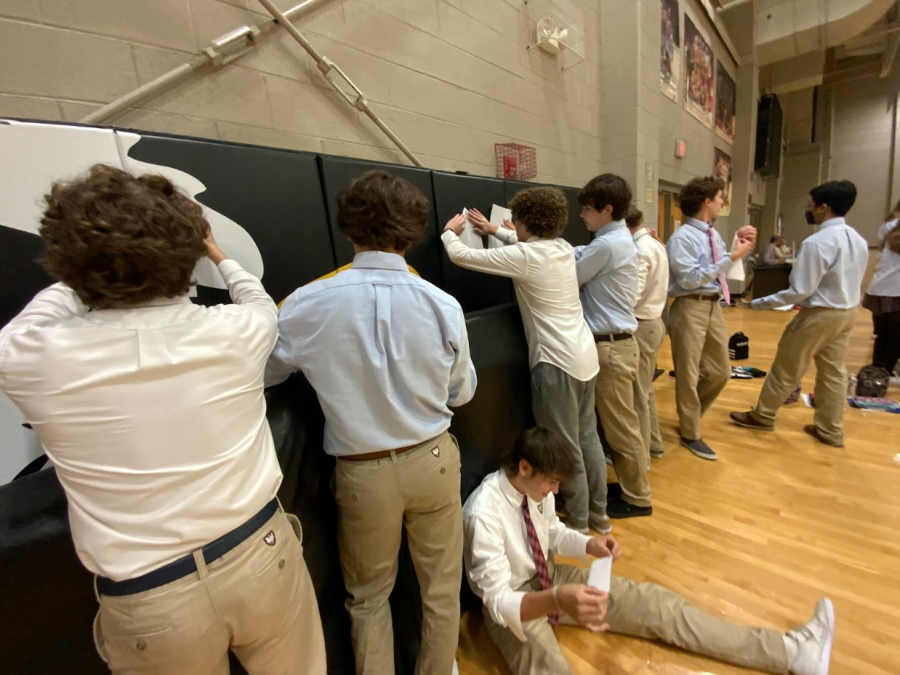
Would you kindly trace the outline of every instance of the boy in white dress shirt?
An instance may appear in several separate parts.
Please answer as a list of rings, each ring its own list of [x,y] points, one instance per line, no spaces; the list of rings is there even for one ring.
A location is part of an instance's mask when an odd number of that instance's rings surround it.
[[[536,187],[520,191],[509,203],[515,229],[499,228],[474,209],[468,214],[478,230],[495,237],[507,245],[494,249],[472,249],[461,243],[458,237],[466,221],[459,215],[448,223],[442,238],[450,260],[461,267],[512,278],[527,338],[532,379],[532,408],[537,423],[555,430],[566,439],[573,456],[575,470],[562,489],[568,514],[567,525],[585,533],[589,526],[602,534],[610,531],[606,500],[606,468],[595,419],[595,387],[599,366],[592,336],[585,321],[579,297],[575,257],[571,245],[560,237],[567,223],[568,205],[563,193],[556,188]]]
[[[134,176],[114,167],[95,165],[86,176],[52,186],[39,231],[46,245],[45,266],[60,282],[44,290],[0,332],[0,387],[17,405],[40,438],[67,496],[72,536],[79,559],[95,577],[99,608],[93,628],[97,651],[115,675],[228,674],[230,648],[250,673],[325,674],[325,647],[314,589],[303,556],[298,519],[282,510],[275,497],[282,479],[266,414],[262,372],[277,336],[275,305],[259,281],[218,248],[199,205],[160,175]],[[192,304],[188,294],[196,264],[205,255],[217,267],[235,304],[206,307]]]
[[[664,456],[663,444],[659,428],[653,380],[659,350],[665,339],[666,329],[662,316],[666,306],[669,269],[665,246],[643,226],[643,213],[632,205],[626,216],[626,224],[633,237],[638,249],[640,266],[638,291],[635,306],[635,314],[638,324],[635,336],[639,349],[639,360],[634,399],[649,468],[650,457],[660,458]]]
[[[501,469],[487,476],[466,502],[463,511],[465,539],[465,567],[471,588],[484,602],[483,612],[488,631],[515,675],[560,675],[572,672],[551,628],[558,623],[579,624],[594,632],[610,631],[666,642],[686,650],[740,666],[778,674],[827,675],[834,630],[834,613],[830,600],[820,600],[810,623],[786,634],[767,629],[739,626],[704,613],[677,594],[656,584],[638,583],[613,575],[609,595],[587,585],[589,569],[554,563],[553,554],[575,557],[621,555],[619,546],[610,536],[590,537],[566,528],[556,516],[554,493],[574,468],[564,440],[551,430],[535,427],[520,434]]]

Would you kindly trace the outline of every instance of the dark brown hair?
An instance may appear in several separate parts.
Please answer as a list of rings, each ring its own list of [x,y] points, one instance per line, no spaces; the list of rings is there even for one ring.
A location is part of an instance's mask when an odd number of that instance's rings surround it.
[[[629,205],[629,207],[625,217],[626,223],[629,228],[636,229],[642,225],[643,221],[643,213],[633,205]]]
[[[518,473],[520,460],[526,460],[537,474],[541,474],[558,479],[562,482],[566,482],[574,476],[577,470],[577,464],[575,458],[577,449],[571,448],[568,442],[558,432],[542,427],[533,427],[520,433],[515,440],[511,449],[503,461],[504,468],[510,476]]]
[[[827,205],[835,216],[845,216],[854,205],[857,195],[857,189],[852,182],[845,180],[837,180],[824,183],[810,190],[809,194],[816,205]]]
[[[45,197],[46,205],[39,232],[47,247],[43,262],[50,275],[69,285],[87,306],[97,309],[122,308],[156,299],[177,297],[188,292],[196,262],[209,251],[204,241],[210,229],[199,205],[174,187],[169,180],[159,175],[134,176],[127,172],[107,165],[97,164],[86,175],[67,182],[56,182]]]
[[[694,178],[683,187],[679,194],[679,204],[684,216],[692,217],[696,215],[704,205],[706,199],[713,200],[720,191],[724,191],[725,185],[722,179],[711,176]]]
[[[377,250],[388,250],[405,251],[420,239],[424,232],[430,208],[429,201],[421,191],[407,180],[381,170],[370,170],[351,181],[349,185],[340,190],[337,196],[337,223],[340,230],[350,241],[361,247]]]
[[[530,233],[538,237],[550,239],[559,237],[567,225],[568,219],[568,203],[562,191],[557,188],[547,187],[535,187],[520,190],[508,204],[514,221],[522,223]]]
[[[612,219],[617,220],[624,219],[632,198],[632,193],[628,184],[622,177],[607,172],[592,179],[580,190],[578,198],[579,203],[582,207],[589,206],[600,212],[608,205],[612,205]]]

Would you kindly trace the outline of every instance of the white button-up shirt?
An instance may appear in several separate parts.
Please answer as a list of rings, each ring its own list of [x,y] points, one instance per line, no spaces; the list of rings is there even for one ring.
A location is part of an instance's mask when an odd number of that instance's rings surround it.
[[[542,362],[547,362],[559,368],[578,381],[586,382],[598,374],[599,364],[593,338],[585,321],[579,296],[575,257],[571,245],[563,239],[544,239],[532,236],[526,243],[517,242],[515,232],[500,228],[495,236],[508,245],[490,249],[477,249],[466,247],[452,231],[445,231],[442,237],[448,256],[453,263],[465,268],[502,276],[510,277],[513,281],[529,347],[529,361],[532,368]]]
[[[868,259],[868,245],[859,233],[847,224],[843,217],[836,217],[821,224],[818,231],[807,238],[802,244],[790,276],[790,287],[773,295],[752,300],[752,308],[761,310],[790,305],[798,305],[805,308],[818,307],[841,309],[852,309],[860,303],[862,282]]]
[[[478,381],[470,355],[465,319],[458,300],[409,271],[403,256],[371,250],[356,254],[351,268],[297,289],[283,304],[278,321],[279,338],[266,370],[267,384],[275,384],[300,369],[316,391],[326,419],[324,448],[329,455],[342,456],[395,449],[425,442],[449,429],[452,416],[451,408],[470,402]]]
[[[668,260],[665,246],[650,235],[646,228],[641,227],[634,232],[633,237],[639,252],[640,265],[638,291],[635,306],[635,316],[640,320],[652,320],[661,317],[667,300],[668,291],[669,271]]]
[[[514,488],[502,469],[485,478],[479,487],[468,498],[463,509],[464,533],[464,560],[470,587],[484,602],[493,620],[500,625],[508,627],[520,640],[526,641],[521,620],[521,605],[525,592],[517,590],[537,575],[521,507],[524,495]],[[554,494],[550,493],[540,503],[528,498],[529,512],[546,560],[550,562],[550,551],[568,557],[587,558],[587,545],[591,538],[565,526],[556,515]]]
[[[207,544],[242,524],[274,497],[282,479],[265,413],[262,371],[276,339],[276,307],[259,280],[228,259],[218,266],[235,304],[205,307],[192,304],[187,297],[159,300],[133,309],[88,311],[69,287],[58,283],[39,293],[0,333],[0,387],[19,408],[38,435],[67,494],[72,535],[79,558],[90,571],[118,580],[136,577],[175,560]]]
[[[900,254],[894,252],[884,243],[888,233],[898,226],[898,221],[894,220],[882,225],[879,231],[879,240],[884,245],[879,254],[878,260],[874,273],[867,291],[870,295],[877,296],[900,297]]]

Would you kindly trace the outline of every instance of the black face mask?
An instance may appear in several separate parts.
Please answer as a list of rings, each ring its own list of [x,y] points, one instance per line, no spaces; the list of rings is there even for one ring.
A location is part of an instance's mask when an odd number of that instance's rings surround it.
[[[812,212],[806,209],[805,214],[806,222],[810,225],[816,225],[816,222],[814,216]]]

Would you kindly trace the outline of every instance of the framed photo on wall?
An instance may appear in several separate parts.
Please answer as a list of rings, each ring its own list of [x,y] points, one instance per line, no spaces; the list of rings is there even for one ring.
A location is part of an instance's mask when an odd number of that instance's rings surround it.
[[[722,216],[729,216],[731,209],[732,187],[732,157],[716,147],[714,153],[714,159],[713,176],[722,179],[726,185],[723,194],[724,203],[719,215]]]
[[[716,133],[730,144],[734,143],[734,137],[736,110],[736,87],[734,81],[725,69],[721,61],[717,61],[716,90],[716,112],[715,121]]]
[[[684,16],[685,76],[684,107],[693,116],[709,128],[713,128],[715,104],[714,58],[712,50],[707,41],[699,32],[687,14]]]
[[[677,100],[681,69],[681,53],[680,14],[677,0],[661,0],[661,38],[660,61],[660,77],[661,91],[673,101]]]

